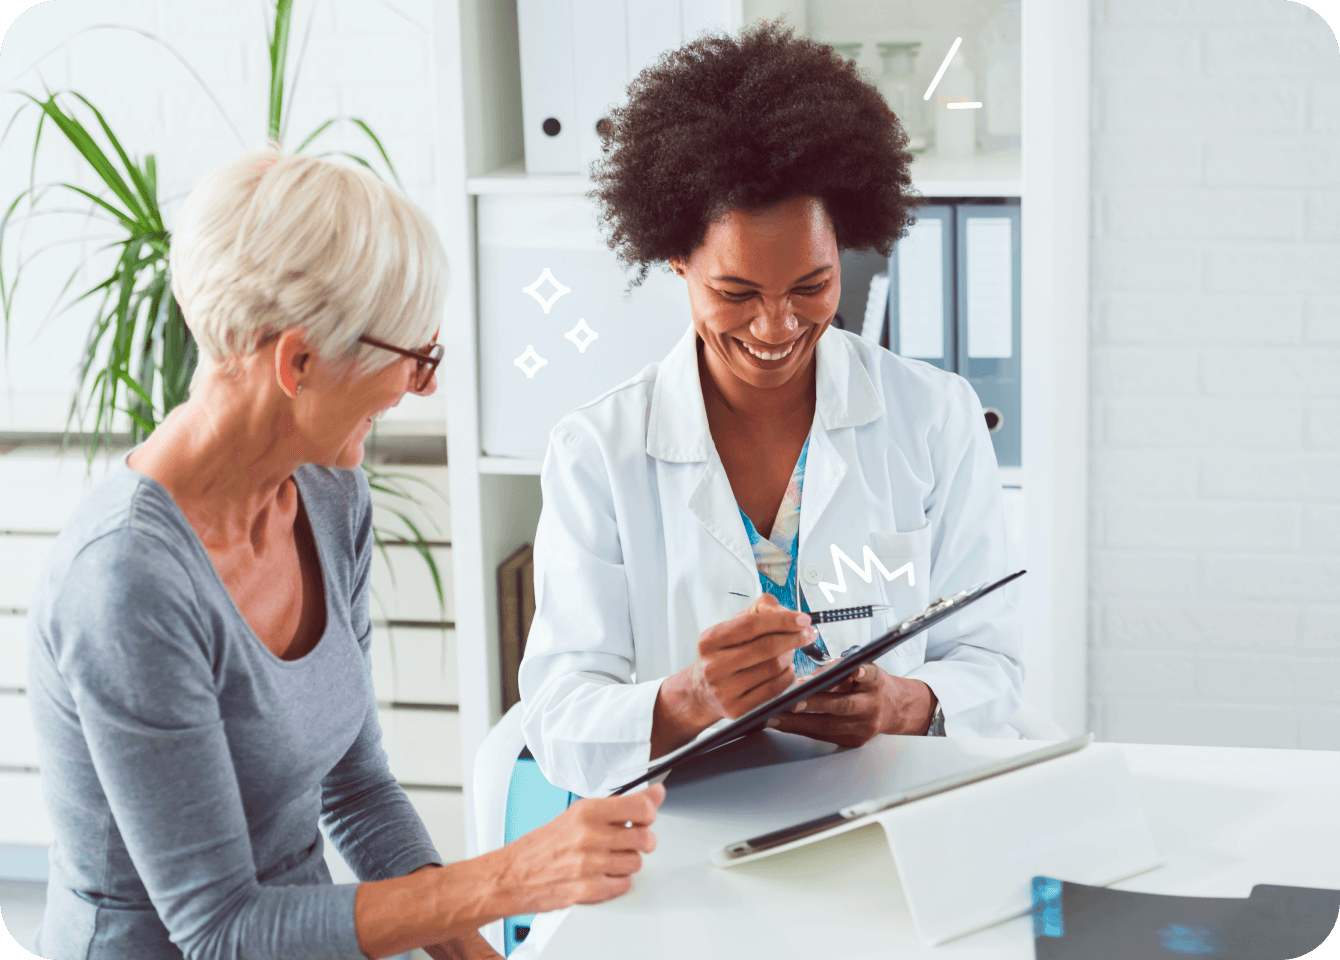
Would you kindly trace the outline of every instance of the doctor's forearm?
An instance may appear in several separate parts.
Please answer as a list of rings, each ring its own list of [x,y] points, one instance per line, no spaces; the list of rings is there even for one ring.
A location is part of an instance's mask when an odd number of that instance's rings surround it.
[[[687,743],[719,718],[705,709],[695,691],[691,667],[665,678],[659,687],[653,713],[650,759],[654,760]]]
[[[891,721],[883,732],[891,734],[926,735],[933,721],[938,704],[938,699],[927,683],[916,679],[896,677],[889,675],[894,691],[891,713]]]

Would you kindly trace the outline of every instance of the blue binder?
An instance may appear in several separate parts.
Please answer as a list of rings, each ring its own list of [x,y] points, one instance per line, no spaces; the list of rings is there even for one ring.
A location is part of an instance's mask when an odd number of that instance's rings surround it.
[[[1021,331],[1020,206],[1017,200],[1004,203],[963,202],[955,205],[957,372],[970,381],[980,400],[1000,466],[1021,466]]]
[[[881,343],[897,354],[921,360],[951,372],[957,368],[955,306],[955,207],[948,204],[933,204],[918,208],[918,220],[895,246],[888,261],[889,283],[887,322]]]

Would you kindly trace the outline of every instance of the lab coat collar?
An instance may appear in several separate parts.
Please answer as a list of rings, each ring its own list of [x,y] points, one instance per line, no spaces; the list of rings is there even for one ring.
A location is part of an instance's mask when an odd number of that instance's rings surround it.
[[[695,329],[691,326],[658,368],[649,414],[646,450],[648,455],[659,460],[673,462],[702,462],[711,460],[712,442],[704,405],[698,367]],[[867,424],[884,414],[885,409],[870,377],[844,332],[830,327],[817,343],[816,420],[828,431]]]

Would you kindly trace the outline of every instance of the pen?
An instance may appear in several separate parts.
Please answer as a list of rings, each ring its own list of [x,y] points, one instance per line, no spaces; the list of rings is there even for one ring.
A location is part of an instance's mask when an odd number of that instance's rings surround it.
[[[869,605],[856,606],[820,611],[813,611],[809,613],[812,624],[823,624],[849,620],[866,618],[874,616],[874,610],[892,609],[890,605],[876,604],[868,604]]]
[[[821,611],[808,611],[812,625],[816,625],[872,617],[875,610],[893,609],[890,605],[878,604],[865,605],[839,608]],[[726,591],[732,595],[748,598],[746,594],[733,591]]]

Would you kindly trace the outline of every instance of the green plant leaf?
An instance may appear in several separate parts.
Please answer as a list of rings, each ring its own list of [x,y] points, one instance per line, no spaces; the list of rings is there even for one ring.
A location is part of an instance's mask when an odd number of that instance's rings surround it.
[[[389,157],[380,140],[375,134],[367,123],[357,118],[351,118],[351,122],[361,129],[373,143],[386,165],[397,185],[403,190],[400,179]]]
[[[128,408],[124,408],[120,411],[127,414],[136,426],[146,435],[153,432],[155,425],[152,421],[146,419],[132,409]]]
[[[134,378],[124,371],[118,371],[118,376],[124,385],[152,410],[153,406],[152,398],[149,395]]]
[[[56,102],[56,94],[52,94],[45,102],[32,98],[75,147],[103,181],[129,211],[128,218],[148,222],[148,214],[140,205],[139,200],[89,132],[74,116],[63,111]],[[80,191],[91,197],[86,191]]]
[[[288,101],[289,105],[281,121],[280,134],[281,142],[287,135],[288,124],[291,116],[293,103],[296,102],[296,92],[311,34],[314,18],[309,14],[303,39],[293,71],[289,88]]]
[[[132,182],[139,193],[137,197],[140,217],[153,229],[162,230],[163,226],[157,210],[153,191],[135,163],[131,160],[99,110],[81,94],[74,92],[73,96],[77,97],[94,114],[104,134],[115,150]]]
[[[282,123],[285,73],[292,7],[292,0],[277,0],[274,27],[270,43],[270,64],[271,70],[269,101],[268,138],[277,141],[282,138]]]
[[[388,542],[412,547],[428,567],[432,578],[440,610],[445,619],[445,594],[440,573],[428,542],[411,518],[395,508],[383,505],[382,509],[387,510],[404,523],[411,533],[411,537],[396,537]],[[387,541],[385,528],[374,527],[374,534],[378,541],[394,582],[394,569],[385,547]]]
[[[336,122],[336,118],[331,118],[321,124],[310,134],[302,142],[293,153],[300,153],[314,140],[329,127]]]
[[[375,169],[369,161],[362,157],[345,151],[329,151],[318,156],[318,158],[323,158],[333,156],[342,156],[352,160],[363,167],[367,169],[381,180]]]

